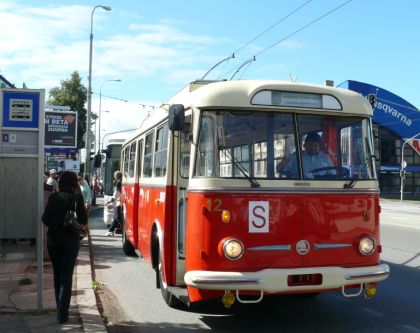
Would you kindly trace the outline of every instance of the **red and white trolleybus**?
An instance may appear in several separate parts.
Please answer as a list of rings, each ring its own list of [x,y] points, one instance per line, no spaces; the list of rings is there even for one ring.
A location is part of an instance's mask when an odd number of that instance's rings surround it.
[[[346,298],[363,294],[369,298],[376,294],[376,283],[389,277],[389,266],[380,262],[381,246],[379,224],[380,209],[378,183],[374,165],[372,139],[371,106],[365,98],[351,91],[326,86],[275,81],[242,81],[193,82],[156,111],[122,147],[122,164],[123,250],[128,255],[140,254],[156,271],[157,283],[168,306],[177,306],[180,299],[188,304],[204,300],[219,298],[227,308],[234,302],[259,302],[268,294],[302,293],[315,295],[323,291],[339,290]]]

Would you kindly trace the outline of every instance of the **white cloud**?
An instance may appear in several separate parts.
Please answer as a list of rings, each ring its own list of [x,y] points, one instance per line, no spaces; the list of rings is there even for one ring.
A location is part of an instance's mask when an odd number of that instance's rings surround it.
[[[60,81],[69,77],[71,71],[78,70],[83,79],[87,80],[89,47],[89,34],[91,7],[76,5],[48,5],[33,7],[22,7],[12,3],[2,2],[0,16],[0,31],[9,31],[12,26],[13,33],[0,34],[0,45],[7,45],[0,54],[0,72],[19,86],[21,82],[26,82],[28,86],[39,88],[44,84],[46,90],[59,85]],[[93,80],[99,81],[109,77],[153,78],[158,81],[165,77],[184,79],[180,72],[186,73],[194,68],[206,68],[210,57],[202,55],[209,54],[207,50],[223,40],[194,33],[187,33],[178,28],[176,22],[162,21],[156,24],[139,24],[137,16],[135,25],[127,20],[127,32],[114,34],[109,20],[116,19],[104,12],[96,10],[94,20],[93,59]]]

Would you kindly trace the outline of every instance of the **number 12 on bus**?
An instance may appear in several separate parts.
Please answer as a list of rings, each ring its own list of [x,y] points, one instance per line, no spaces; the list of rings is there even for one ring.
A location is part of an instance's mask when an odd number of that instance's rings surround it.
[[[278,81],[242,81],[195,82],[161,106],[122,147],[122,162],[123,181],[121,201],[123,209],[122,234],[123,250],[128,255],[140,254],[156,271],[156,282],[166,303],[171,307],[219,298],[227,308],[235,302],[254,303],[261,301],[265,295],[296,293],[314,295],[327,291],[339,290],[346,297],[364,296],[370,298],[376,294],[377,282],[385,280],[390,273],[389,266],[380,262],[381,251],[379,217],[380,211],[378,183],[374,163],[371,122],[372,110],[367,100],[357,93],[334,87]]]

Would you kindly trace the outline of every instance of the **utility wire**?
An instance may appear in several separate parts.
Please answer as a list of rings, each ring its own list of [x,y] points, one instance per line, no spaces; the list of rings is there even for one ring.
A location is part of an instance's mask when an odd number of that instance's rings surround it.
[[[133,103],[135,102],[131,102],[127,100],[121,98],[110,96],[109,96],[102,94],[103,97],[106,97],[110,99],[118,100],[124,102]],[[137,104],[143,107],[143,108],[148,107],[152,108],[153,110],[157,107],[153,105],[148,105],[139,103],[135,103]],[[98,93],[92,92],[92,94],[94,94],[98,95]]]
[[[263,35],[270,30],[294,14],[312,1],[313,0],[309,0],[303,4],[299,7],[293,11],[276,22],[268,28],[259,34],[241,47],[237,49],[237,50],[233,52],[234,54],[238,52],[246,47]]]
[[[215,68],[222,63],[225,62],[225,66],[226,68],[228,61],[229,63],[229,59],[235,58],[235,53],[236,53],[243,49],[263,35],[270,30],[298,11],[312,1],[313,0],[308,0],[308,1],[279,20],[272,25],[268,28],[246,43],[242,46],[232,53],[232,55],[226,58],[219,62],[215,65],[209,70],[207,72],[201,79],[202,80]],[[242,63],[241,65],[236,68],[240,68],[239,69],[244,65]],[[245,64],[251,61],[252,60],[246,60]],[[220,77],[216,78],[220,80]],[[233,76],[237,75],[235,73]],[[255,56],[254,59],[255,61]]]
[[[267,47],[259,52],[254,55],[257,56],[263,53],[287,39],[310,26],[315,23],[334,12],[351,2],[353,0],[348,0],[330,11],[322,15],[316,19],[307,24],[290,34],[276,42]]]
[[[255,58],[263,53],[296,34],[317,22],[346,5],[352,1],[353,0],[347,0],[347,1],[341,4],[328,12],[324,14],[312,21],[298,29],[286,36],[262,50],[257,53],[252,57],[249,59]],[[222,75],[222,76],[230,74],[233,71],[237,70],[241,65],[234,68],[228,72]]]
[[[106,97],[112,99],[121,101],[126,102],[128,102],[128,100],[123,99],[115,97],[109,96],[102,94],[103,97]],[[94,94],[99,95],[98,93],[94,92],[91,93]]]

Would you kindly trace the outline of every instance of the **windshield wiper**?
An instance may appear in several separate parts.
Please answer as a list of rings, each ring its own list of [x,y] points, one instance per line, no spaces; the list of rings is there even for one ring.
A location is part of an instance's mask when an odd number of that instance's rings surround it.
[[[359,170],[356,175],[356,177],[352,178],[349,182],[344,184],[343,187],[344,188],[353,188],[356,183],[360,177],[359,178],[360,174],[360,170]]]
[[[367,170],[369,165],[369,160],[371,160],[375,158],[375,156],[371,154],[369,158],[366,158],[366,160],[364,164],[357,172],[355,172],[354,176],[349,182],[344,184],[343,187],[344,188],[353,188],[357,181],[362,178],[361,175],[362,170],[363,168]]]
[[[368,157],[366,157],[365,162],[360,169],[356,172],[355,173],[355,177],[354,177],[347,183],[343,185],[343,188],[353,188],[356,183],[360,178],[361,180],[361,174],[363,167],[366,171],[366,172],[370,169],[375,167],[375,155],[371,154],[370,153]],[[369,149],[370,145],[369,146],[369,142],[366,137],[365,139],[366,149],[369,153],[373,151]],[[369,160],[370,162],[370,168],[369,168]]]
[[[224,154],[230,161],[245,177],[250,183],[251,185],[251,187],[259,187],[260,185],[258,181],[249,173],[248,172],[234,156],[227,154],[226,148],[224,147],[220,147],[219,145],[219,150],[223,151]]]

